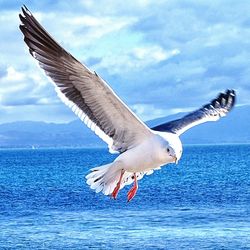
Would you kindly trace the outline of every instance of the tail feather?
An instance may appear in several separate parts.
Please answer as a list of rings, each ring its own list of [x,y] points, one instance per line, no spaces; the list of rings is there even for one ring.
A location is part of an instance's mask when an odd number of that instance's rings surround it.
[[[102,192],[105,195],[111,195],[116,186],[120,178],[122,167],[123,169],[122,163],[118,161],[116,161],[109,164],[103,165],[98,167],[92,168],[90,173],[86,176],[87,182],[91,189],[95,190],[96,193]],[[120,189],[121,189],[126,185],[132,184],[134,180],[133,177],[134,173],[126,171],[123,176],[121,183]],[[137,177],[137,181],[138,180],[142,179],[145,174],[148,175],[152,174],[154,170],[151,170],[143,172],[138,172],[136,173]]]
[[[121,172],[121,167],[117,162],[113,162],[113,163],[108,164],[98,167],[91,169],[91,173],[86,176],[87,182],[91,189],[94,189],[96,193],[103,192],[103,194],[108,195],[112,193],[119,179]]]

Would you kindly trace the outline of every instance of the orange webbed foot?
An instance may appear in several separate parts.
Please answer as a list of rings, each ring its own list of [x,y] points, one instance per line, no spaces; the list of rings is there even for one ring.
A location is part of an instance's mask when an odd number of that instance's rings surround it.
[[[136,173],[134,173],[134,184],[130,190],[129,191],[127,195],[128,200],[126,201],[130,202],[134,197],[135,196],[138,189],[138,184],[137,180]]]
[[[118,195],[120,189],[122,178],[125,172],[126,171],[122,170],[121,173],[119,180],[111,195],[114,199],[116,199]]]

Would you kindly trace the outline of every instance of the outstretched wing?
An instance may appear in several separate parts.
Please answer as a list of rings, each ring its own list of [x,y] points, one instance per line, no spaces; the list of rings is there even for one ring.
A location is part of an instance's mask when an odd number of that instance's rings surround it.
[[[160,131],[171,132],[176,134],[179,135],[183,133],[187,130],[199,124],[204,123],[210,121],[216,121],[220,118],[227,115],[227,114],[233,107],[235,103],[235,97],[236,99],[235,91],[233,90],[228,90],[224,93],[220,93],[218,97],[210,102],[210,103],[205,105],[201,108],[200,109],[190,113],[182,118],[165,123],[152,128],[153,130]]]
[[[19,15],[21,22],[20,28],[24,36],[24,40],[27,45],[32,56],[38,61],[40,66],[53,81],[58,95],[65,104],[69,106],[78,117],[93,131],[108,144],[111,152],[114,151],[123,152],[133,147],[138,144],[147,137],[151,135],[150,129],[141,121],[135,115],[119,98],[108,85],[104,80],[99,77],[96,73],[89,70],[86,66],[82,64],[60,46],[39,23],[25,6],[22,10],[23,13]]]

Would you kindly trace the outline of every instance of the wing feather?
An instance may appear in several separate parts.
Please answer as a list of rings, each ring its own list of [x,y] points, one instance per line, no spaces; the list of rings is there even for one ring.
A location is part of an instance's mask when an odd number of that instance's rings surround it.
[[[174,120],[157,126],[152,128],[153,130],[160,131],[171,132],[179,135],[183,133],[190,128],[205,122],[212,121],[216,121],[222,117],[226,116],[228,112],[230,112],[234,105],[235,105],[236,95],[234,90],[228,90],[224,93],[220,93],[218,97],[211,101],[210,103],[205,105],[201,108],[187,115],[180,119]]]
[[[28,45],[30,53],[39,63],[39,65],[52,80],[54,82],[56,91],[63,102],[72,109],[75,114],[92,130],[109,145],[110,151],[123,152],[133,147],[152,134],[149,128],[140,120],[136,116],[119,98],[108,85],[104,80],[99,77],[96,73],[91,71],[84,65],[77,60],[60,46],[39,23],[25,6],[20,15],[21,24],[20,29],[24,36],[24,42]]]

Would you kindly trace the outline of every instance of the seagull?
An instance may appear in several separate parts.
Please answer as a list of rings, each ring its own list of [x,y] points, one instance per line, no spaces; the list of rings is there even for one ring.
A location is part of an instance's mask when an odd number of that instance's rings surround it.
[[[24,36],[24,40],[28,47],[31,55],[38,61],[39,65],[53,82],[56,91],[61,100],[97,135],[108,144],[110,153],[119,153],[118,157],[112,162],[102,166],[92,168],[90,173],[86,176],[87,182],[91,189],[109,196],[116,199],[119,191],[126,185],[133,184],[127,195],[127,201],[131,201],[138,189],[138,180],[167,164],[172,163],[177,164],[182,155],[182,144],[179,136],[189,129],[199,124],[211,121],[216,121],[227,114],[234,107],[236,94],[234,90],[227,90],[219,95],[209,103],[179,119],[175,120],[150,128],[138,118],[120,98],[115,93],[111,88],[96,72],[92,71],[76,59],[55,41],[52,37],[35,18],[26,6],[22,6],[22,12],[19,16],[21,21],[20,29]]]

